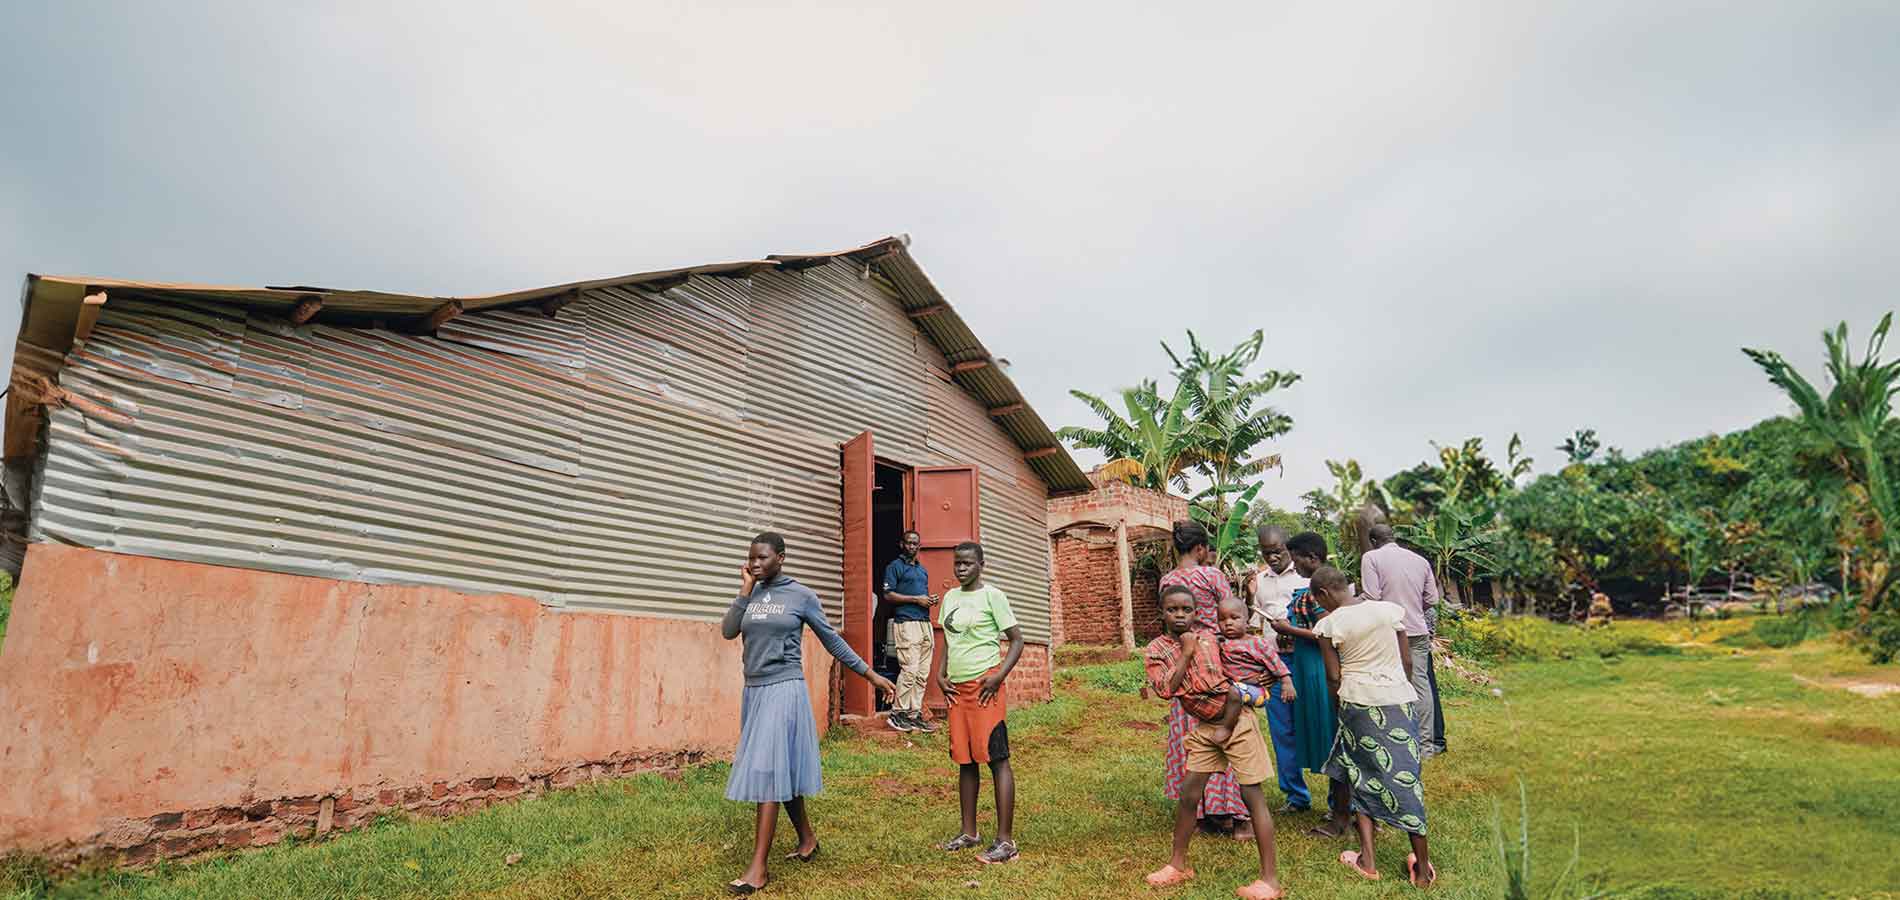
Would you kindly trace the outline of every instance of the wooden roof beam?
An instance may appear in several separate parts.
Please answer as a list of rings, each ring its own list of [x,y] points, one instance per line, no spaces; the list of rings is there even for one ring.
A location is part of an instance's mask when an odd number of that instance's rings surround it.
[[[781,268],[791,271],[800,271],[824,265],[830,262],[833,257],[815,256],[800,258],[780,258],[776,259]]]
[[[987,412],[990,417],[1002,417],[1022,410],[1026,408],[1025,402],[1017,402],[987,409]]]
[[[918,309],[907,311],[907,315],[913,320],[925,318],[938,315],[949,310],[946,304],[938,303],[922,307]]]
[[[108,299],[106,291],[102,288],[87,287],[84,292],[82,303],[75,322],[74,342],[83,342],[88,339]]]
[[[288,319],[293,325],[302,325],[311,321],[323,307],[323,301],[320,296],[313,295],[302,298],[293,308]]]
[[[986,358],[960,362],[953,365],[951,370],[952,374],[961,374],[978,370],[992,366],[992,361]]]
[[[437,307],[421,319],[417,326],[418,330],[425,333],[432,333],[436,331],[444,324],[462,314],[464,310],[462,304],[458,301],[451,300]]]
[[[1024,460],[1034,460],[1053,456],[1061,452],[1061,447],[1045,447],[1027,451],[1024,455]]]

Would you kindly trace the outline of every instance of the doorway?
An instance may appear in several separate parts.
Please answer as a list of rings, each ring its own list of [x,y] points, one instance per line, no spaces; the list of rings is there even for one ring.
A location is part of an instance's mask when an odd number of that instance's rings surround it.
[[[887,566],[899,557],[902,537],[910,522],[907,498],[908,470],[885,460],[878,460],[874,470],[871,534],[874,590],[878,598],[872,631],[872,654],[868,661],[877,672],[894,681],[899,673],[896,655],[890,640],[890,624],[893,606],[883,595],[883,574]],[[890,702],[879,696],[875,707],[880,711],[890,709]]]

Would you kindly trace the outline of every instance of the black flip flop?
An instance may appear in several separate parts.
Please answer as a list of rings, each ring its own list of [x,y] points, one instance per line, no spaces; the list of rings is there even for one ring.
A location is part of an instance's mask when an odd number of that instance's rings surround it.
[[[727,887],[730,892],[735,895],[750,895],[764,889],[764,885],[753,885],[741,879],[736,879],[727,883]]]
[[[810,862],[817,856],[822,846],[815,842],[813,848],[808,852],[804,854],[800,854],[794,851],[783,858],[787,861]]]

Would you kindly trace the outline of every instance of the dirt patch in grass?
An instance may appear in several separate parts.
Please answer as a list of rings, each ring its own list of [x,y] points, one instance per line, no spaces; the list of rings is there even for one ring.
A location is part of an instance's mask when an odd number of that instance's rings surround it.
[[[1797,674],[1793,676],[1796,681],[1808,686],[1847,691],[1856,695],[1875,699],[1900,693],[1900,683],[1880,681],[1866,681],[1843,679],[1822,681]]]
[[[1860,696],[1875,698],[1883,697],[1892,694],[1900,694],[1900,684],[1881,682],[1853,681],[1835,682],[1834,686]]]
[[[865,739],[878,745],[899,748],[910,748],[918,745],[917,737],[911,733],[898,731],[890,727],[883,718],[843,722],[832,729],[832,733],[843,739]],[[940,732],[943,726],[939,724]]]
[[[1154,731],[1159,730],[1160,724],[1149,721],[1130,720],[1122,723],[1122,727],[1135,730],[1146,731]]]
[[[1131,651],[1116,644],[1106,646],[1074,646],[1059,648],[1057,661],[1058,667],[1080,666],[1128,661],[1131,657]]]
[[[880,795],[888,797],[921,797],[941,799],[954,797],[954,792],[947,783],[935,783],[927,785],[914,784],[890,777],[879,777],[872,779],[871,784]]]
[[[1869,726],[1858,726],[1832,722],[1820,731],[1821,736],[1827,740],[1866,746],[1889,747],[1900,747],[1900,734]]]

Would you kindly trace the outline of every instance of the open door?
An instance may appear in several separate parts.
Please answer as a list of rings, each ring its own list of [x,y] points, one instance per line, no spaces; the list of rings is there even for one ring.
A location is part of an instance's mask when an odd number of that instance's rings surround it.
[[[930,592],[939,596],[958,585],[954,570],[954,548],[958,543],[980,540],[977,469],[971,466],[915,468],[912,478],[913,500],[910,505],[914,518],[912,526],[920,535],[922,546],[918,559],[929,573]],[[945,706],[934,677],[927,681],[925,705],[934,710]],[[935,643],[934,667],[944,651],[943,635],[932,614]]]
[[[872,628],[875,610],[872,533],[876,465],[871,432],[866,431],[841,446],[844,613],[842,632],[846,642],[868,662],[873,660]],[[875,714],[875,694],[868,682],[850,676],[843,682],[843,713],[869,717]]]

